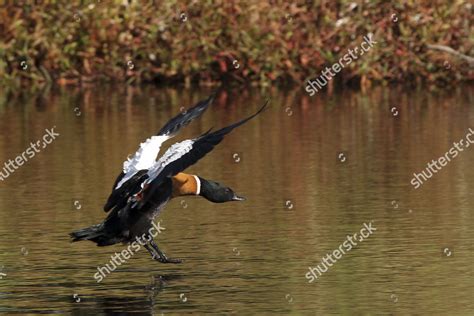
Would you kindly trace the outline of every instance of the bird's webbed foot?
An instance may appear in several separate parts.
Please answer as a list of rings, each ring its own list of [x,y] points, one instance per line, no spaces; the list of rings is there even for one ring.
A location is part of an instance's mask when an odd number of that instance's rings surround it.
[[[153,259],[165,264],[169,263],[174,264],[178,264],[183,262],[183,260],[175,258],[169,258],[159,249],[157,244],[155,243],[153,239],[151,239],[148,244],[145,245],[145,247],[149,252],[152,256]]]

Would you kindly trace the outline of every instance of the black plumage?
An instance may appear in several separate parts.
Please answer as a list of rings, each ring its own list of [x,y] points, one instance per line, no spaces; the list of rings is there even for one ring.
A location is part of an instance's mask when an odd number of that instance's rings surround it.
[[[121,242],[130,243],[139,236],[146,235],[149,239],[145,247],[152,254],[153,258],[165,263],[177,263],[181,261],[168,258],[159,248],[148,233],[151,227],[154,218],[172,197],[173,187],[173,177],[201,159],[223,140],[224,136],[256,116],[267,108],[268,100],[256,113],[238,122],[214,132],[209,131],[194,139],[181,142],[170,147],[166,153],[147,170],[139,170],[118,188],[115,187],[125,175],[123,171],[115,182],[113,191],[104,207],[105,211],[111,211],[103,223],[79,230],[71,233],[72,241],[91,240],[99,246],[106,246]],[[212,202],[218,203],[232,201],[240,201],[244,199],[236,195],[231,189],[213,181],[207,180],[201,177],[194,176],[203,188],[202,192],[195,192]],[[159,132],[168,135],[175,134],[184,126],[204,112],[212,100],[211,96],[208,100],[202,101],[185,113],[180,114],[169,121]]]

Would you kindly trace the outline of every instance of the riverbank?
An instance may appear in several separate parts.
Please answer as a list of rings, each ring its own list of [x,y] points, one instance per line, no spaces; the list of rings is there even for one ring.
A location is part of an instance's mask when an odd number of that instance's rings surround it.
[[[193,3],[186,5],[173,0],[164,3],[113,1],[83,1],[79,4],[60,4],[46,0],[40,4],[4,5],[0,9],[0,84],[8,86],[28,86],[52,83],[63,85],[78,85],[97,82],[112,82],[201,85],[216,85],[222,83],[261,85],[303,84],[307,80],[316,76],[324,69],[338,62],[344,52],[356,46],[369,33],[378,44],[372,50],[343,69],[330,84],[358,85],[365,89],[373,84],[385,84],[393,82],[447,86],[460,82],[474,80],[474,68],[469,59],[474,53],[474,6],[467,1],[433,4],[430,0],[392,4],[380,0],[362,4],[349,1],[307,1],[303,4],[281,3],[277,4],[242,2]]]

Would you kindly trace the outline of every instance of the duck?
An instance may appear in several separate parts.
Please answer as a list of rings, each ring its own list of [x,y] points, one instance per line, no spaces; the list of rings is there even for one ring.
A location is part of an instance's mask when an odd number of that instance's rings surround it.
[[[267,108],[268,101],[255,113],[237,122],[216,131],[209,130],[197,137],[178,142],[170,146],[161,157],[157,159],[162,144],[177,135],[181,129],[203,114],[214,100],[215,94],[199,102],[188,110],[181,112],[167,122],[157,133],[141,143],[136,153],[123,163],[122,171],[117,177],[113,185],[112,190],[103,208],[107,215],[103,222],[98,224],[71,232],[70,236],[72,242],[88,240],[94,242],[98,247],[108,246],[120,243],[137,246],[137,242],[145,247],[154,260],[164,263],[182,263],[181,259],[170,258],[159,248],[155,240],[157,227],[154,220],[163,210],[168,202],[174,198],[185,196],[194,196],[201,197],[213,203],[222,203],[238,201],[245,201],[244,197],[237,195],[231,188],[216,181],[210,180],[198,175],[183,173],[186,169],[196,163],[214,149],[223,139],[225,135],[254,118]],[[155,227],[155,233],[151,233]]]

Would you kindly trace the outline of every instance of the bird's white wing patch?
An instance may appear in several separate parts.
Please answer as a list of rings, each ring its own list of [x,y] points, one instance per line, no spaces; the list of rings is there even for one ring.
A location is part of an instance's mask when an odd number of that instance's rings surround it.
[[[154,166],[149,169],[148,174],[148,179],[143,183],[142,187],[146,184],[152,182],[167,165],[179,159],[184,155],[190,151],[193,147],[195,140],[186,140],[172,145],[154,165]]]
[[[138,150],[133,157],[126,160],[123,165],[123,171],[125,175],[117,185],[115,189],[118,189],[124,183],[131,178],[134,174],[140,170],[152,168],[151,167],[155,164],[157,156],[160,150],[161,144],[171,137],[164,135],[158,136],[153,136],[149,138],[144,142],[140,144],[140,146]]]

